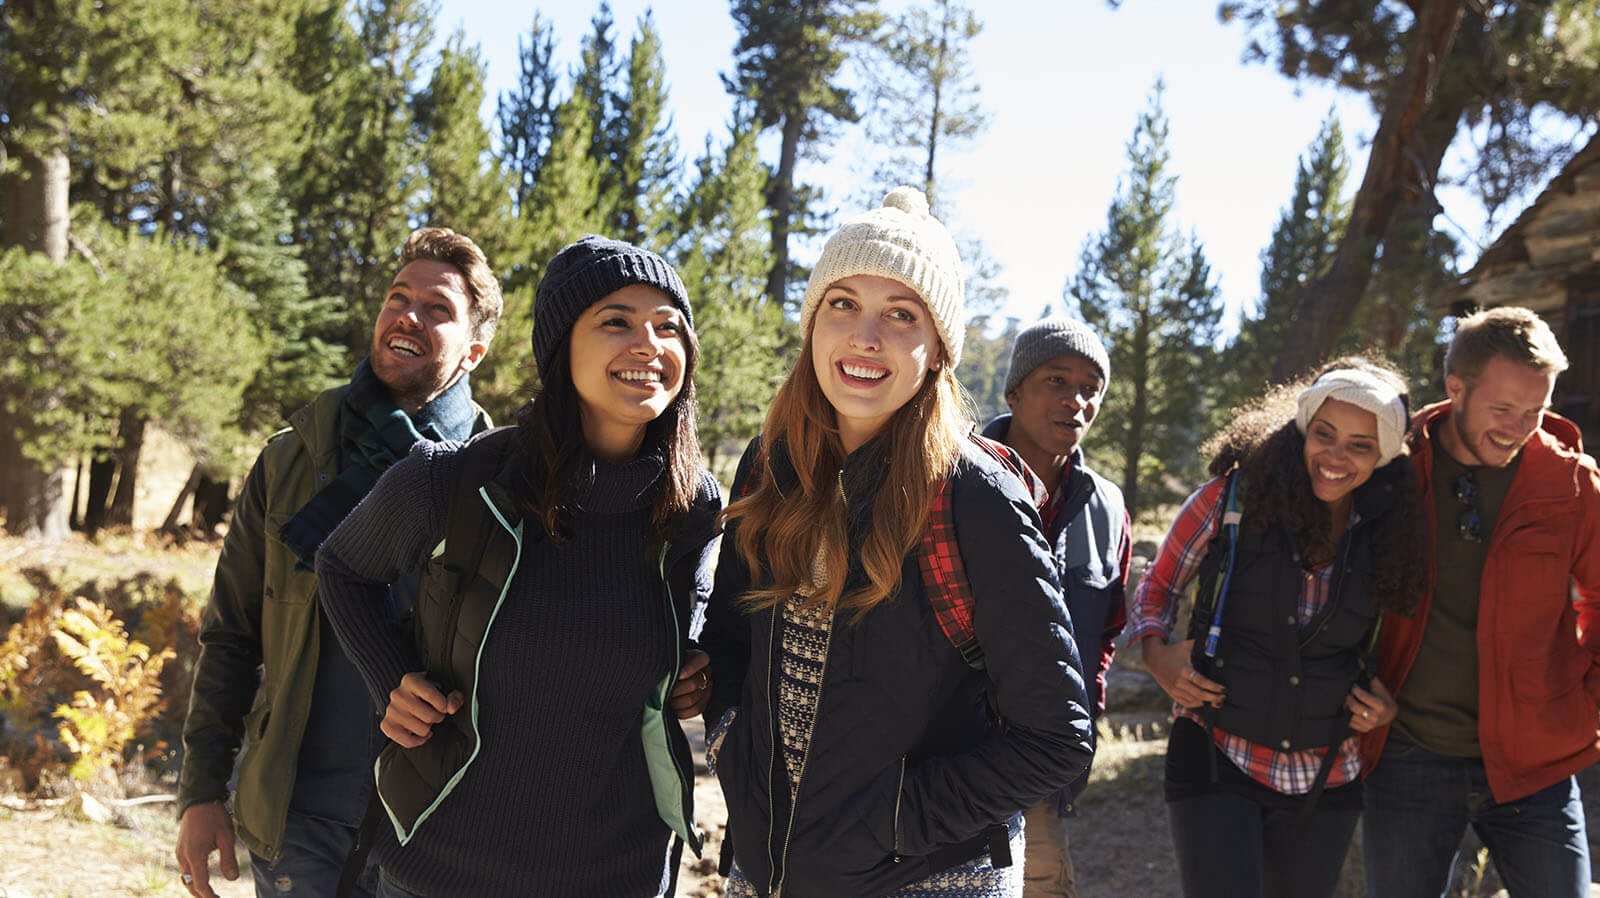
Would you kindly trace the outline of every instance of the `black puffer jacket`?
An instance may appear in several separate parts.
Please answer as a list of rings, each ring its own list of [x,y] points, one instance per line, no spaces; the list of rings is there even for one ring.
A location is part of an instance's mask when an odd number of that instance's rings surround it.
[[[884,895],[982,852],[981,844],[961,858],[959,847],[1075,779],[1090,759],[1090,719],[1080,665],[1049,549],[1040,534],[1037,514],[1020,481],[980,451],[967,446],[950,492],[958,539],[974,596],[974,626],[987,661],[987,673],[970,668],[947,639],[926,596],[914,553],[905,558],[900,592],[853,623],[846,614],[832,628],[814,728],[793,806],[775,721],[779,621],[771,610],[747,615],[736,604],[752,580],[736,549],[738,521],[728,527],[702,640],[717,674],[706,721],[713,724],[734,704],[741,707],[720,746],[716,765],[729,812],[729,838],[741,871],[769,893],[781,884],[785,898]],[[849,527],[852,546],[868,531],[873,492],[883,480],[881,447],[871,443],[849,456],[841,480],[852,515]],[[780,486],[790,488],[795,477],[780,444],[771,462]],[[741,495],[758,448],[753,442],[740,464],[733,495]],[[852,557],[847,584],[863,581],[858,559]],[[990,712],[986,691],[990,685],[1000,724]]]

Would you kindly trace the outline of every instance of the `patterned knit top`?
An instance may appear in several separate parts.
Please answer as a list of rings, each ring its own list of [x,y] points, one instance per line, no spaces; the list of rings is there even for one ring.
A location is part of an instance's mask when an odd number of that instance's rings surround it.
[[[777,717],[791,800],[796,800],[815,723],[834,620],[832,607],[806,606],[806,599],[825,582],[824,547],[820,546],[812,567],[810,589],[803,588],[783,604],[780,615]],[[1010,825],[1011,853],[1016,862],[1010,867],[995,870],[987,853],[895,891],[894,898],[1018,898],[1021,894],[1023,845],[1021,828],[1015,818]],[[735,865],[725,889],[725,898],[756,898],[760,893]],[[724,721],[717,729],[724,732],[729,721]]]

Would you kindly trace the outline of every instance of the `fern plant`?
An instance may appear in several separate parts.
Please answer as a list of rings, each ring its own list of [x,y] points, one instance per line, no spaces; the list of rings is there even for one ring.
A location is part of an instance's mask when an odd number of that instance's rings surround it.
[[[167,661],[175,656],[170,648],[152,656],[149,646],[128,636],[121,622],[102,604],[79,598],[75,608],[64,610],[52,634],[61,652],[99,688],[75,692],[72,703],[59,705],[54,715],[63,721],[58,729],[61,739],[76,758],[69,771],[79,784],[89,783],[104,772],[121,769],[123,749],[142,725],[160,710],[163,703],[160,674]]]

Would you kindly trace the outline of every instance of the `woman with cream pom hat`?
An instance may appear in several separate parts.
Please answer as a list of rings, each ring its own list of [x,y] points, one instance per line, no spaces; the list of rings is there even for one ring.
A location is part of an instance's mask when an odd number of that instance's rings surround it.
[[[803,350],[738,469],[703,642],[718,672],[708,710],[710,757],[727,799],[731,896],[1020,896],[1020,810],[1072,781],[1088,762],[1090,722],[1077,653],[1033,500],[1020,480],[968,438],[971,422],[954,375],[965,327],[960,262],[954,243],[919,191],[905,186],[889,193],[881,207],[847,221],[829,239],[808,283],[801,314]],[[941,500],[948,500],[956,532],[934,534],[965,563],[982,669],[964,659],[945,634],[919,569],[919,546]]]

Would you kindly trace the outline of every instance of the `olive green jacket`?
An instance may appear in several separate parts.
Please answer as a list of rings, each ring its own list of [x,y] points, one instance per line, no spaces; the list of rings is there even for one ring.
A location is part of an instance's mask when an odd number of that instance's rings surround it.
[[[211,599],[204,613],[199,637],[201,648],[183,736],[185,758],[178,790],[179,812],[195,803],[228,800],[228,782],[237,762],[237,780],[232,809],[239,841],[255,855],[271,860],[279,857],[300,748],[313,698],[321,632],[314,573],[296,569],[296,557],[276,536],[283,524],[339,473],[340,409],[347,386],[328,390],[290,417],[289,427],[273,436],[256,461],[239,496],[217,566]],[[474,430],[488,427],[488,417],[479,409]]]

